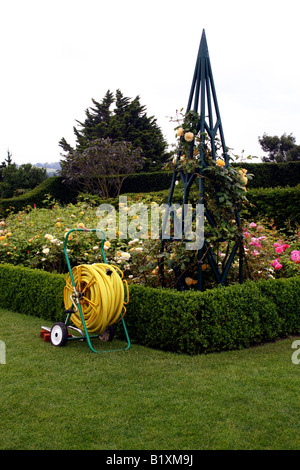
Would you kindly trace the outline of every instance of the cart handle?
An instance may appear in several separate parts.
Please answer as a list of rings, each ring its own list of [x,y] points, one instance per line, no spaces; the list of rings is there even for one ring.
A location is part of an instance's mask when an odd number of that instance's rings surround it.
[[[80,228],[73,228],[68,231],[65,236],[64,245],[64,252],[67,264],[68,269],[73,287],[75,288],[75,284],[69,259],[67,251],[67,247],[68,239],[70,234],[75,231],[78,232],[98,232],[102,234],[101,251],[104,263],[108,264],[107,263],[107,261],[104,250],[105,236],[105,234],[103,230],[94,229]]]

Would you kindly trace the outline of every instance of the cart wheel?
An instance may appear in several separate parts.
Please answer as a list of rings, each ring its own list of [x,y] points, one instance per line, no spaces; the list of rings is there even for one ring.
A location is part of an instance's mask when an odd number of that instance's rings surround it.
[[[108,341],[112,341],[115,333],[113,326],[109,326],[99,335],[99,339],[106,342]]]
[[[65,345],[67,341],[68,337],[68,329],[65,323],[59,322],[57,323],[56,323],[52,326],[50,334],[50,338],[52,345],[60,347]]]

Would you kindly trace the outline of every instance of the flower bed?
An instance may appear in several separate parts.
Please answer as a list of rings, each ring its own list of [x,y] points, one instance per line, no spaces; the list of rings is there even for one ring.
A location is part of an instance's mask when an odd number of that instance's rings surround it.
[[[55,203],[51,209],[34,209],[28,212],[24,211],[9,216],[0,222],[0,256],[1,262],[41,269],[51,272],[66,273],[67,267],[63,250],[64,236],[69,229],[79,227],[96,228],[100,220],[95,206],[84,203],[62,207]],[[257,221],[243,222],[244,247],[246,258],[244,269],[244,278],[254,280],[287,277],[299,275],[300,261],[299,231],[285,235],[272,224]],[[107,240],[104,247],[108,262],[119,265],[130,283],[152,286],[160,286],[158,267],[160,259],[160,240],[149,238],[122,239],[122,234],[118,231],[116,239]],[[165,274],[167,287],[174,287],[176,282],[174,274],[174,267],[179,266],[186,281],[186,287],[195,288],[197,260],[194,252],[189,252],[181,242],[174,244],[172,252],[166,253]],[[68,243],[68,253],[72,266],[80,264],[89,264],[101,261],[101,241],[96,235],[75,233]],[[217,254],[219,266],[226,262],[227,243],[220,243]],[[208,264],[204,262],[202,266],[209,287],[215,287]],[[231,284],[236,283],[238,278],[238,263],[235,262],[228,280]],[[139,215],[128,217],[131,223],[139,224]],[[130,199],[128,204],[141,201],[142,197],[137,195],[135,199]]]

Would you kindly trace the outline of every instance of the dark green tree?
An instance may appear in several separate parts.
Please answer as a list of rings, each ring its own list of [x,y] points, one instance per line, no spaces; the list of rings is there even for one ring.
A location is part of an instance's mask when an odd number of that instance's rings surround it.
[[[138,148],[142,149],[142,154],[144,159],[143,164],[142,171],[151,171],[161,169],[168,156],[166,152],[167,144],[159,127],[155,118],[147,115],[146,107],[140,104],[140,96],[133,99],[124,96],[120,90],[116,91],[115,95],[108,90],[100,103],[92,98],[93,106],[84,111],[86,116],[84,122],[76,121],[79,125],[79,128],[73,128],[76,139],[76,144],[75,149],[71,147],[63,137],[60,141],[59,144],[66,154],[61,156],[66,157],[70,157],[75,150],[80,152],[88,148],[93,140],[110,138],[113,142],[123,141],[130,142],[133,149]]]
[[[296,145],[296,140],[292,133],[288,135],[285,133],[280,137],[276,135],[272,136],[268,135],[264,132],[263,136],[258,138],[258,140],[264,152],[266,152],[269,156],[261,158],[265,162],[275,162],[277,163],[289,161],[296,161],[300,160],[300,146]]]
[[[7,154],[7,158],[1,163],[0,164],[0,182],[3,181],[3,169],[5,168],[12,163],[12,155],[8,149]]]
[[[0,194],[2,198],[9,198],[17,195],[26,191],[27,190],[32,189],[39,184],[45,179],[47,178],[47,174],[46,169],[42,168],[35,167],[30,163],[23,164],[18,167],[16,163],[11,163],[3,168],[2,173],[2,181],[0,185]]]

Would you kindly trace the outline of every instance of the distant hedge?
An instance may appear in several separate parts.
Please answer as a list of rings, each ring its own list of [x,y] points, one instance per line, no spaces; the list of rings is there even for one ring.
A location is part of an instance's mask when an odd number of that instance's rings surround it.
[[[300,161],[295,162],[277,163],[251,163],[243,162],[242,167],[248,170],[248,172],[254,175],[252,180],[248,181],[248,189],[257,188],[271,188],[288,186],[293,187],[300,183]]]
[[[250,189],[248,198],[251,204],[247,206],[248,213],[245,217],[259,218],[259,216],[266,217],[273,219],[279,228],[283,228],[287,220],[291,221],[291,225],[300,224],[300,183],[298,186],[281,188],[282,187],[269,188]]]
[[[287,186],[294,187],[300,183],[300,162],[276,163],[252,163],[242,162],[242,167],[248,170],[249,173],[253,174],[253,179],[248,181],[248,188],[273,188],[278,186],[283,187]],[[163,189],[169,189],[172,177],[172,173],[164,172],[155,172],[153,173],[142,173],[129,176],[124,182],[122,189],[122,193],[157,191]],[[233,164],[234,166],[238,164]]]
[[[76,201],[78,190],[76,187],[71,188],[63,184],[61,177],[54,176],[49,178],[32,190],[18,197],[7,199],[0,199],[0,206],[1,216],[5,216],[6,211],[13,207],[16,212],[29,205],[40,207],[44,205],[45,194],[50,194],[55,199],[63,204]],[[300,182],[300,162],[278,163],[245,163],[241,165],[254,175],[254,178],[248,182],[248,189],[260,188],[291,187],[297,186]],[[160,172],[153,172],[134,174],[125,179],[122,188],[121,193],[145,193],[154,191],[167,190],[171,185],[172,173],[162,171]]]
[[[4,218],[7,211],[12,211],[17,212],[23,209],[27,206],[35,207],[42,207],[48,204],[48,202],[44,200],[48,194],[55,200],[63,204],[77,201],[76,200],[78,193],[75,189],[71,189],[63,184],[61,178],[54,176],[48,178],[33,189],[20,196],[7,199],[0,199],[0,216]]]
[[[300,333],[300,278],[294,278],[253,282],[248,281],[243,285],[236,285],[221,287],[203,292],[188,292],[182,293],[174,290],[149,288],[137,285],[130,285],[130,297],[125,319],[127,328],[131,341],[149,347],[178,353],[197,354],[245,348],[258,343],[273,340],[277,338]],[[63,290],[65,283],[65,276],[28,268],[0,264],[0,307],[41,318],[50,326],[57,321],[64,321]],[[117,334],[121,339],[123,329],[118,327]]]

